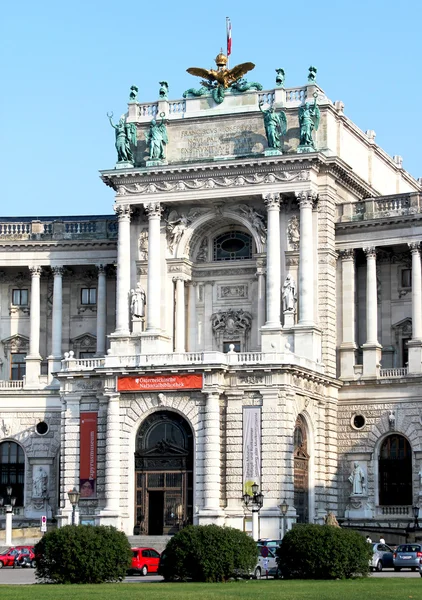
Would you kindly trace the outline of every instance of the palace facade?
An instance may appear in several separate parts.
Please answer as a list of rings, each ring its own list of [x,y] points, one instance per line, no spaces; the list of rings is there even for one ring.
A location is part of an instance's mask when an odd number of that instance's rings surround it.
[[[9,483],[16,498],[14,527],[37,525],[42,514],[62,525],[70,521],[71,509],[67,493],[73,487],[80,491],[80,522],[116,525],[128,534],[170,535],[187,523],[219,523],[251,531],[251,515],[241,499],[255,482],[264,496],[260,517],[260,537],[280,537],[283,524],[280,504],[288,504],[284,523],[323,522],[329,511],[345,524],[389,533],[395,540],[413,519],[412,507],[420,502],[422,491],[422,292],[421,274],[422,206],[421,184],[403,169],[401,156],[390,157],[376,144],[374,131],[363,132],[345,116],[343,103],[330,101],[314,80],[302,87],[227,92],[220,104],[210,95],[144,103],[131,98],[124,127],[135,134],[134,157],[100,173],[103,180],[115,193],[114,215],[82,217],[0,219],[0,494],[4,497]],[[260,102],[286,112],[287,131],[278,150],[268,146]],[[299,110],[317,98],[320,126],[312,132],[315,147],[300,152]],[[161,122],[166,129],[165,157],[153,157],[144,135]]]

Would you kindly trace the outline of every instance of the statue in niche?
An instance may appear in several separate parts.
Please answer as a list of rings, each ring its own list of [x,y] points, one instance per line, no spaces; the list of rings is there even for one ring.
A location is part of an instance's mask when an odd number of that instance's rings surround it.
[[[291,217],[288,223],[287,233],[289,242],[292,249],[297,250],[299,247],[300,234],[299,233],[299,218],[295,215]]]
[[[131,291],[130,306],[132,317],[142,318],[145,317],[146,294],[141,285],[138,282],[136,289],[132,289]]]
[[[352,495],[364,495],[366,488],[366,484],[365,475],[363,470],[357,461],[355,461],[352,472],[348,479],[352,486]]]
[[[283,312],[291,312],[295,311],[297,299],[296,290],[296,285],[293,279],[290,274],[288,274],[282,288]]]
[[[149,147],[149,160],[165,160],[165,147],[168,143],[168,138],[164,112],[160,112],[161,122],[159,123],[154,119],[151,121],[149,131],[145,133],[146,142]]]
[[[391,410],[390,409],[388,418],[389,424],[389,428],[390,430],[394,430],[395,429],[395,425],[396,419],[395,414],[393,410]]]
[[[115,138],[116,136],[115,146],[117,153],[117,162],[128,162],[133,164],[134,158],[132,147],[136,147],[137,142],[136,135],[136,127],[135,123],[127,123],[125,115],[122,115],[118,123],[114,125],[112,121],[113,113],[109,114],[107,113],[111,125],[115,130]]]
[[[159,82],[160,87],[159,92],[160,101],[161,100],[168,100],[168,96],[169,86],[167,82],[165,81],[161,81],[163,82]]]
[[[34,475],[33,486],[33,498],[43,498],[47,495],[48,489],[48,475],[45,469],[40,466]]]
[[[166,221],[166,230],[168,246],[171,253],[173,253],[174,249],[180,241],[185,231],[194,220],[198,214],[198,211],[190,211],[188,215],[184,214],[178,214],[175,210],[171,211],[167,220]]]
[[[279,87],[284,87],[285,79],[285,73],[284,69],[280,68],[276,69],[275,68],[276,74],[276,86]]]
[[[287,130],[287,120],[284,111],[276,112],[273,106],[266,110],[262,110],[263,102],[259,102],[259,108],[263,115],[266,134],[269,148],[273,148],[279,150],[281,149],[281,137],[284,136]]]
[[[137,101],[138,91],[138,87],[134,85],[130,87],[129,102],[132,103],[136,103]]]
[[[207,262],[208,258],[208,239],[206,236],[202,241],[198,250],[196,258],[196,262]]]
[[[298,112],[300,131],[300,143],[299,148],[309,151],[315,151],[315,147],[312,135],[313,130],[317,131],[320,123],[320,111],[317,102],[318,93],[314,93],[314,104],[310,105],[307,101],[305,105],[300,107]]]
[[[315,84],[316,82],[316,80],[317,68],[313,66],[310,66],[308,70],[309,71],[308,76],[308,83]]]
[[[260,238],[262,243],[266,243],[267,235],[267,229],[265,225],[265,219],[263,215],[262,215],[253,208],[247,205],[239,205],[240,211],[244,214],[251,225],[257,232]]]
[[[148,232],[149,231],[145,230],[141,232],[139,239],[139,252],[140,260],[147,260],[148,258]]]

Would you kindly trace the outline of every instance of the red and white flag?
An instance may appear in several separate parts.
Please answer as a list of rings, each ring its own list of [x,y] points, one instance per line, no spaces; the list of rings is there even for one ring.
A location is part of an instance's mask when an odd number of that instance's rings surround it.
[[[227,56],[228,58],[231,54],[232,41],[231,36],[231,25],[230,18],[228,17],[226,17],[226,21],[227,39]]]

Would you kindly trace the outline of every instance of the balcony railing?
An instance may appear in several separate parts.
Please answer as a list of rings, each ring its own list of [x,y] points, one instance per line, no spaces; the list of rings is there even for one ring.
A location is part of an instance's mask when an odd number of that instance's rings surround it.
[[[5,389],[5,390],[22,389],[24,384],[24,380],[0,380],[0,390]]]
[[[408,373],[408,368],[406,367],[402,367],[400,368],[381,368],[380,371],[380,378],[395,378],[406,377]]]
[[[378,219],[390,217],[412,215],[420,214],[422,211],[422,194],[416,193],[410,193],[400,194],[370,198],[354,203],[346,203],[338,206],[338,221],[343,222],[352,222]]]
[[[0,221],[0,239],[5,240],[23,240],[78,239],[102,239],[104,238],[113,239],[117,237],[117,221],[111,214],[110,216],[88,217],[89,218],[80,217],[53,220],[48,218],[33,219],[27,218],[21,221],[12,219]]]
[[[404,505],[393,505],[391,506],[377,506],[376,512],[378,516],[387,516],[391,517],[400,516],[412,516],[412,507]]]

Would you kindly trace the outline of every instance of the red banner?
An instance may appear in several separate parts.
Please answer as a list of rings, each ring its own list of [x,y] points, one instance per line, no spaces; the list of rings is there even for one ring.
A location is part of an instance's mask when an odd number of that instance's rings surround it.
[[[80,490],[81,498],[88,498],[96,495],[97,447],[97,413],[91,412],[80,412]]]
[[[182,374],[180,375],[155,375],[133,376],[122,376],[118,377],[117,391],[144,391],[183,390],[202,389],[203,383],[203,378],[202,374]]]

